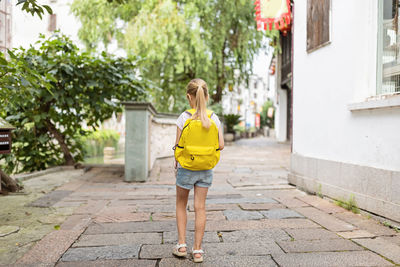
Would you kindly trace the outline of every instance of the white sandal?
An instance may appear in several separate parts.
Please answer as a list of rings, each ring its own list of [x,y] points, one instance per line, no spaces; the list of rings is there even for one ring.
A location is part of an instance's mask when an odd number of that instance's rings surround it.
[[[203,257],[204,251],[201,249],[197,250],[193,250],[193,247],[192,250],[193,260],[195,263],[199,263],[203,262]],[[198,257],[195,257],[194,253],[195,254],[199,254],[202,256]]]
[[[185,244],[180,244],[178,243],[174,248],[173,253],[172,251],[173,255],[174,255],[178,257],[183,257],[187,256],[187,249],[183,252],[179,251],[180,248],[187,248],[187,245]]]

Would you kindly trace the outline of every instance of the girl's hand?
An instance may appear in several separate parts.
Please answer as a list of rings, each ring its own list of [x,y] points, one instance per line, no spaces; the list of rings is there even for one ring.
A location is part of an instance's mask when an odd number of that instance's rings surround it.
[[[174,163],[174,168],[177,169],[177,160],[175,158]]]

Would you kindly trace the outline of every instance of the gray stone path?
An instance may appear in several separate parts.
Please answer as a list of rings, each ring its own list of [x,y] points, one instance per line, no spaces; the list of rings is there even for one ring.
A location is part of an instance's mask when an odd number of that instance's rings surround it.
[[[226,148],[221,155],[221,161],[215,169],[213,185],[209,192],[207,203],[207,223],[203,246],[206,252],[204,264],[194,264],[189,257],[182,259],[174,258],[170,251],[177,240],[175,221],[175,191],[172,159],[165,159],[158,162],[152,171],[149,181],[145,183],[122,183],[121,169],[92,169],[90,179],[79,182],[72,182],[58,188],[48,197],[35,201],[32,205],[52,205],[56,207],[74,207],[74,212],[61,226],[60,230],[51,232],[41,240],[16,263],[22,266],[200,266],[390,266],[400,263],[400,234],[372,219],[352,213],[316,196],[310,196],[287,184],[286,180],[290,154],[288,146],[262,137],[239,142]],[[188,246],[192,246],[194,225],[193,199],[192,192],[188,207]]]

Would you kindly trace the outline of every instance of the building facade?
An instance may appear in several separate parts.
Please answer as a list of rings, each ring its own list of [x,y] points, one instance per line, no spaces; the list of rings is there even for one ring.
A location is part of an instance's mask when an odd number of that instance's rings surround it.
[[[256,116],[260,113],[265,102],[269,99],[270,93],[268,85],[267,74],[268,69],[265,65],[265,76],[263,77],[255,74],[251,75],[248,83],[244,82],[240,84],[226,87],[222,98],[222,106],[224,114],[236,114],[240,115],[243,126],[248,130],[256,128]]]
[[[351,1],[312,0],[306,1],[294,1],[293,66],[293,137],[290,182],[308,191],[321,193],[335,199],[346,200],[353,196],[360,208],[400,222],[400,55],[399,10],[398,1],[355,0]]]

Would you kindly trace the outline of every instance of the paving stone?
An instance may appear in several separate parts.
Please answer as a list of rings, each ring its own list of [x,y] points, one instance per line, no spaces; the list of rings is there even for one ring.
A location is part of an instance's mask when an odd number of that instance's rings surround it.
[[[226,210],[222,213],[226,216],[227,220],[234,221],[238,221],[253,220],[257,220],[263,218],[263,215],[261,214],[257,211],[253,211],[233,210]]]
[[[88,215],[71,215],[62,223],[60,228],[63,230],[83,230],[89,225],[91,221],[91,217]]]
[[[103,209],[105,208],[108,203],[108,200],[89,200],[88,204],[85,205],[80,207],[76,210],[75,210],[74,214],[91,214],[93,215],[98,213]]]
[[[77,207],[87,204],[87,202],[85,201],[60,201],[56,203],[52,206],[55,207]]]
[[[297,197],[297,198],[304,202],[321,210],[329,214],[346,212],[347,210],[325,199],[321,199],[320,197],[311,195],[305,195],[307,196]]]
[[[319,252],[340,251],[344,251],[363,250],[363,248],[359,246],[348,240],[342,239],[327,239],[323,240],[308,240],[286,241],[278,241],[278,243],[283,250],[288,253],[307,252]]]
[[[276,200],[282,204],[289,208],[305,207],[309,207],[310,205],[306,203],[295,198],[276,197],[275,197]]]
[[[213,221],[207,222],[206,227],[206,231],[230,231],[250,229],[283,228],[320,228],[320,226],[311,221],[307,219],[284,219],[280,220],[272,219],[260,219],[262,220],[239,221],[225,221],[219,222]]]
[[[0,237],[4,237],[14,233],[17,233],[20,229],[20,227],[19,226],[7,225],[2,225],[4,226],[0,226]]]
[[[106,259],[126,259],[137,258],[140,248],[141,244],[130,244],[128,245],[111,246],[95,247],[91,247],[71,248],[62,256],[61,261],[86,261]]]
[[[276,209],[283,208],[286,206],[280,205],[282,204],[270,203],[260,203],[256,204],[246,203],[242,203],[238,205],[245,210],[263,210]]]
[[[270,209],[272,210],[264,211],[260,211],[260,213],[269,219],[279,219],[298,218],[303,218],[305,217],[292,210],[288,209]]]
[[[74,191],[78,189],[83,185],[85,184],[85,181],[79,180],[75,181],[69,182],[65,184],[60,187],[59,187],[55,190],[70,191]]]
[[[73,247],[79,247],[100,246],[125,245],[130,244],[161,244],[162,238],[162,233],[123,233],[121,234],[109,234],[87,235],[82,235],[73,245]]]
[[[203,245],[205,252],[207,256],[227,256],[225,255],[234,256],[258,256],[274,254],[280,254],[284,252],[281,249],[275,242],[257,241],[246,241],[230,243],[204,243]]]
[[[22,258],[18,260],[18,264],[48,263],[56,263],[61,256],[71,245],[79,236],[82,233],[83,229],[75,231],[69,230],[62,230],[54,231],[50,233],[33,246],[33,248],[26,253]]]
[[[208,194],[207,197],[207,199],[222,199],[220,198],[227,199],[237,199],[242,198],[244,197],[240,194]],[[194,199],[194,196],[190,194],[189,199]]]
[[[400,236],[399,234],[395,236],[382,236],[381,238],[390,242],[398,245],[399,247],[400,245]]]
[[[290,267],[294,266],[303,267],[329,267],[360,266],[394,266],[392,264],[381,257],[372,252],[368,251],[354,251],[350,252],[325,252],[303,253],[294,253],[279,255],[274,255],[274,259],[280,267]]]
[[[338,235],[330,231],[326,230],[322,228],[318,228],[314,229],[285,229],[286,232],[296,240],[317,240],[332,239],[336,239],[340,238]]]
[[[313,207],[305,207],[301,208],[295,208],[296,211],[303,215],[319,224],[329,230],[338,232],[339,231],[348,231],[353,230],[356,228],[354,226],[343,221],[333,216],[323,212]]]
[[[174,205],[138,205],[137,207],[137,211],[140,212],[175,212],[176,210],[176,206]]]
[[[252,230],[244,230],[228,232],[220,232],[221,237],[223,241],[228,243],[239,242],[245,240],[250,241],[261,241],[266,240],[270,242],[273,241],[282,241],[291,239],[289,235],[284,231],[280,229],[254,229]]]
[[[277,266],[269,255],[265,256],[229,256],[209,257],[206,254],[204,257],[204,261],[202,264],[196,263],[189,259],[169,258],[162,259],[159,264],[160,267],[168,267],[172,266],[179,267],[194,266],[213,267],[217,266],[222,267],[233,267],[254,266],[273,267]]]
[[[119,213],[103,213],[95,217],[95,221],[100,223],[115,222],[132,222],[149,221],[150,219],[150,213],[142,213],[144,212],[138,213],[130,213],[123,212]]]
[[[236,173],[251,173],[253,172],[251,168],[243,167],[235,167],[237,168],[233,169],[233,172]]]
[[[160,213],[156,213],[152,214],[152,220],[155,221],[175,221],[176,219],[176,213],[172,213],[162,212]],[[223,211],[208,211],[210,212],[206,212],[206,215],[207,221],[214,221],[227,220],[222,212]],[[195,213],[193,212],[188,212],[187,215],[187,220],[191,220],[194,221],[195,219]]]
[[[178,235],[176,231],[171,231],[173,232],[164,232],[163,235],[163,240],[164,244],[176,244],[178,240]],[[205,232],[203,238],[203,243],[217,243],[221,242],[216,231],[214,232]],[[186,241],[188,245],[193,244],[194,236],[194,232],[192,231],[188,231],[186,235]]]
[[[360,229],[365,230],[377,236],[381,236],[385,235],[389,236],[397,234],[396,233],[396,232],[388,227],[384,226],[378,222],[372,219],[368,219],[362,215],[360,214],[355,214],[351,212],[342,212],[344,213],[340,213],[334,214],[334,216],[342,220],[352,224],[356,226]]]
[[[229,209],[231,210],[234,209],[239,209],[239,206],[236,204],[206,204],[206,211],[221,211]],[[194,204],[189,204],[189,211],[194,211]]]
[[[251,203],[277,203],[276,201],[270,198],[241,198],[239,199],[208,199],[206,202],[206,204],[232,204]]]
[[[139,258],[142,259],[159,259],[163,258],[174,257],[172,253],[175,244],[162,244],[158,245],[143,245],[141,248]]]
[[[43,196],[27,205],[27,206],[38,207],[48,207],[52,206],[59,201],[72,193],[74,191],[64,190],[55,190]]]
[[[6,265],[0,264],[0,267],[54,267],[54,263],[36,263],[34,264],[8,264]]]
[[[160,221],[158,222],[133,222],[111,223],[97,223],[89,225],[89,226],[85,232],[85,234],[98,234],[119,233],[124,233],[147,232],[153,232],[174,231],[176,228],[176,223],[173,221]]]
[[[78,266],[76,262],[61,262],[56,265],[56,267],[78,267],[76,266],[83,267],[133,267],[131,266],[138,267],[155,267],[157,262],[156,260],[145,260],[133,259],[130,259],[126,260],[101,260],[89,261],[79,262]]]
[[[370,239],[371,238],[363,239],[354,239],[353,241],[387,258],[391,260],[396,264],[400,264],[400,247],[396,244],[390,242],[380,237],[376,237],[378,238]]]
[[[137,212],[137,208],[136,205],[126,205],[124,206],[108,206],[103,209],[99,215],[106,214],[110,214],[127,213],[132,213]]]
[[[235,189],[240,190],[277,190],[294,189],[297,187],[286,184],[274,184],[272,185],[265,185],[246,187],[238,187]]]
[[[361,238],[369,238],[374,237],[376,236],[372,234],[367,231],[363,230],[353,230],[355,231],[343,232],[336,233],[344,238],[348,239]]]

